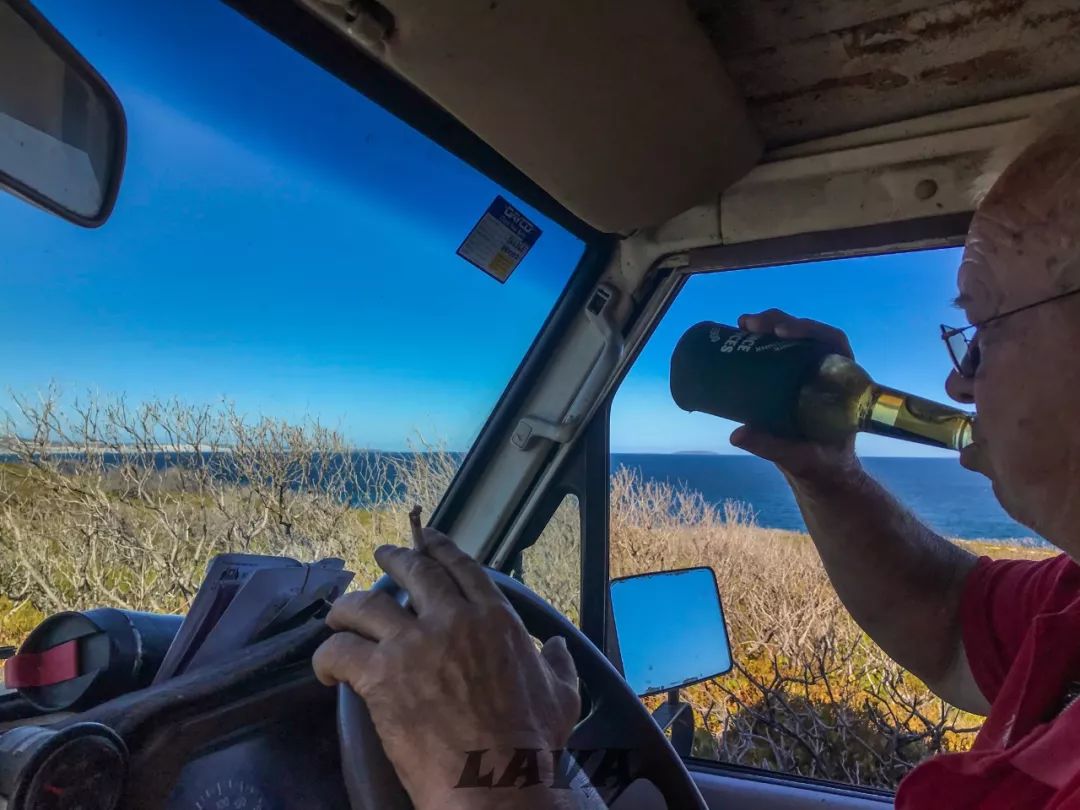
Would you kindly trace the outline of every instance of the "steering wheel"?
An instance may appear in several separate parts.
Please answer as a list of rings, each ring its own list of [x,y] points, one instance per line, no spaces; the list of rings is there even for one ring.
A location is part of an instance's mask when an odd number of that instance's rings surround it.
[[[643,779],[653,783],[670,807],[688,810],[708,810],[703,799],[681,759],[650,714],[613,665],[581,631],[541,597],[516,580],[488,568],[487,573],[504,594],[531,635],[544,642],[556,635],[564,637],[590,701],[590,713],[575,727],[567,747],[574,751],[628,750],[628,779],[611,789],[596,787],[609,804],[632,780]],[[338,695],[337,718],[342,770],[352,810],[412,810],[413,806],[384,751],[366,706],[348,685],[340,685]],[[374,585],[401,599],[404,592],[385,575]]]

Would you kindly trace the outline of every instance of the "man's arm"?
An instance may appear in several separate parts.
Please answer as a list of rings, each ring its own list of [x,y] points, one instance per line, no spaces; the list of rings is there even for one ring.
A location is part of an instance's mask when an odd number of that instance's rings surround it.
[[[924,681],[934,692],[955,706],[980,714],[988,713],[990,707],[976,684],[964,651],[960,622],[960,607],[965,579],[978,558],[929,530],[861,469],[837,480],[789,480],[832,585],[855,620],[888,655]]]
[[[960,608],[965,580],[978,558],[928,529],[864,471],[855,456],[853,442],[839,448],[781,439],[744,427],[732,434],[732,443],[778,465],[791,487],[833,587],[855,620],[888,655],[923,680],[939,696],[965,710],[985,714],[990,708],[974,679],[964,650],[960,619]],[[755,316],[743,316],[739,324],[750,331],[774,332],[783,337],[817,339],[834,345],[838,353],[852,355],[844,333],[831,327],[772,310]]]

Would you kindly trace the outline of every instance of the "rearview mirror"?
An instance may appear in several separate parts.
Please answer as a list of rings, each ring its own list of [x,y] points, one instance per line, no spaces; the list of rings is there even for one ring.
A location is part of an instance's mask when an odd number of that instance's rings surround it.
[[[0,186],[28,201],[85,227],[96,227],[106,221],[114,205],[123,166],[126,143],[125,118],[121,104],[101,76],[27,0],[0,0]]]
[[[644,696],[667,691],[709,679],[728,672],[732,666],[729,641],[715,576],[711,568],[704,567],[621,578],[611,581],[610,596],[616,634],[625,679],[637,695]]]

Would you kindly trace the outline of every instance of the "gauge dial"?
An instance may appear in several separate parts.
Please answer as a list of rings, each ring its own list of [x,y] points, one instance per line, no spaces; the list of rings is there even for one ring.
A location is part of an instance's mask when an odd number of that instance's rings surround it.
[[[31,810],[113,810],[119,801],[125,765],[123,755],[111,740],[104,736],[93,735],[75,738],[65,742],[44,761],[33,777],[22,806]]]
[[[195,797],[192,810],[272,810],[271,805],[261,792],[250,782],[239,779],[220,779]]]

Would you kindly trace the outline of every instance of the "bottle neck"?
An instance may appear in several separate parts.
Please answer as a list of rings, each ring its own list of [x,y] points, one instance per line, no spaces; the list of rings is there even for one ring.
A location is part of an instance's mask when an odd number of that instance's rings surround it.
[[[874,383],[871,387],[869,408],[862,415],[858,430],[942,448],[959,450],[971,443],[973,416],[958,409]]]
[[[805,383],[800,391],[798,405],[799,421],[803,436],[832,445],[843,442],[860,429],[870,410],[871,394],[874,384],[868,373],[849,358],[841,355],[829,354],[821,362],[814,377]]]

